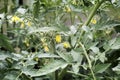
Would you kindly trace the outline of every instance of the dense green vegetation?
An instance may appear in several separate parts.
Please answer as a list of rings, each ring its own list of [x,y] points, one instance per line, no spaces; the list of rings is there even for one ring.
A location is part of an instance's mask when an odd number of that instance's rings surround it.
[[[120,40],[120,27],[120,0],[34,0],[27,5],[19,4],[16,2],[20,0],[0,0],[1,4],[0,13],[0,80],[120,80]]]

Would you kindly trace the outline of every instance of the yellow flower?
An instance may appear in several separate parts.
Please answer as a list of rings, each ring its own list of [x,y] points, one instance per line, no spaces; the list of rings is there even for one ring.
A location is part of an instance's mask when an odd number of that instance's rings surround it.
[[[20,28],[24,28],[25,26],[24,22],[22,22],[20,26]]]
[[[13,16],[11,20],[13,21],[11,22],[18,22],[22,20],[17,16]]]
[[[37,57],[33,59],[38,62],[39,60],[39,58]]]
[[[30,44],[27,42],[26,45],[28,48]]]
[[[28,20],[27,25],[30,27],[31,26],[31,22],[29,21]]]
[[[107,30],[105,31],[107,35],[108,34],[109,34],[113,31],[111,30]]]
[[[97,23],[96,19],[92,19],[91,22],[91,23],[96,24]]]
[[[60,43],[61,41],[61,35],[56,35],[55,39],[57,43]]]
[[[50,51],[49,50],[48,46],[44,46],[44,51],[46,52]]]
[[[67,5],[65,9],[66,12],[71,12],[71,8]]]
[[[29,41],[26,37],[24,41],[24,42],[27,47],[30,46]]]
[[[72,3],[72,4],[77,5],[77,4],[76,0],[73,0]]]
[[[41,42],[44,43],[45,43],[46,39],[45,38],[41,38]]]
[[[64,48],[70,48],[70,44],[68,42],[64,42],[63,45]]]

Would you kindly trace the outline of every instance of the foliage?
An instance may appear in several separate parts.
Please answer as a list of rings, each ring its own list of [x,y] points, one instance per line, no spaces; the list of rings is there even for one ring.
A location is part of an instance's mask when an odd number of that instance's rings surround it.
[[[26,9],[25,5],[18,7],[16,5],[12,5],[17,3],[13,0],[10,0],[10,3],[6,0],[6,3],[4,0],[4,7],[0,11],[0,18],[1,16],[0,25],[0,65],[0,76],[1,80],[119,80],[120,68],[120,53],[119,55],[120,49],[120,38],[119,34],[120,18],[119,10],[120,6],[120,0],[34,0],[31,10],[28,6]],[[12,6],[10,10],[6,4]]]

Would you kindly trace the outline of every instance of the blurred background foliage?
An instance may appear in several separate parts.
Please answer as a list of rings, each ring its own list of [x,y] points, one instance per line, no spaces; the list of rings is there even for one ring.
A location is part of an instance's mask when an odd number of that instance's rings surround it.
[[[119,80],[120,78],[119,73],[120,75],[120,32],[120,28],[119,30],[120,24],[120,0],[0,0],[0,76],[1,80]]]

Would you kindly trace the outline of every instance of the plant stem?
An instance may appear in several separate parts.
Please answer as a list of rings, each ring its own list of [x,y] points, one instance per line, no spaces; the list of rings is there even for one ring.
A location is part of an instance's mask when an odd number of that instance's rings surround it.
[[[97,1],[97,2],[94,7],[89,16],[88,17],[87,21],[82,25],[84,26],[88,26],[91,20],[95,14],[97,10],[101,5],[102,3],[106,1],[107,0],[100,0],[102,1]],[[83,30],[82,29],[79,37],[78,40],[75,45],[74,48],[76,48],[76,44],[81,40],[81,38],[85,31]],[[77,30],[77,32],[78,32],[78,31]]]
[[[18,76],[17,76],[15,80],[19,80],[18,79],[22,74],[22,70]]]
[[[78,73],[73,72],[71,71],[67,71],[67,73],[73,74],[81,77],[88,78],[88,76]]]
[[[62,80],[68,69],[70,65],[68,65],[59,73],[58,77],[58,80]]]
[[[88,26],[90,22],[95,14],[97,10],[104,1],[107,1],[105,0],[100,0],[102,1],[98,1],[96,4],[88,17],[87,21],[82,25],[84,26]],[[84,33],[84,31],[82,29],[80,36],[80,37],[81,39],[81,37]],[[80,39],[79,39],[79,40],[80,40]]]
[[[8,9],[7,11],[8,7],[8,0],[4,0],[4,7],[5,11],[4,9],[5,15],[4,17],[5,23],[3,26],[3,30],[2,31],[4,35],[7,35],[8,21],[7,19],[7,15]]]
[[[96,4],[88,17],[87,21],[82,25],[86,26],[89,25],[90,22],[97,10],[104,1],[107,1],[105,0],[100,0],[102,1],[98,1]]]
[[[84,46],[80,41],[79,44],[82,48],[84,52],[84,54],[88,62],[89,68],[93,77],[93,80],[97,80],[96,79],[95,75],[92,69],[92,65],[88,55],[86,50]]]

